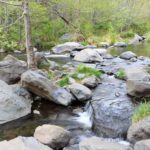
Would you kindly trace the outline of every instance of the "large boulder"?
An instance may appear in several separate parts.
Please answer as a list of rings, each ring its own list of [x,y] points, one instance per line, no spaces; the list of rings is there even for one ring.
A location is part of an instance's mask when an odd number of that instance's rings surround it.
[[[48,80],[48,78],[42,74],[37,70],[37,71],[28,70],[28,71],[22,74],[21,79],[22,86],[28,89],[28,90],[41,97],[46,98],[51,101],[55,103],[60,104],[66,106],[70,104],[72,100],[72,95],[66,90],[62,88],[56,86],[52,81]]]
[[[76,145],[72,145],[64,148],[63,150],[79,150],[79,145],[77,143]]]
[[[90,89],[82,85],[77,83],[74,83],[68,86],[68,87],[71,92],[77,99],[77,100],[82,101],[88,100],[92,97],[92,93]]]
[[[42,144],[34,138],[32,137],[18,137],[9,141],[4,141],[0,142],[0,150],[53,150],[47,146],[46,146]]]
[[[104,81],[103,80],[103,84],[100,84],[93,93],[93,97],[91,103],[91,108],[93,111],[93,128],[96,134],[99,136],[110,138],[124,137],[126,134],[128,129],[131,124],[131,118],[133,109],[133,105],[129,98],[126,94],[126,87],[124,82],[118,80],[111,77],[109,80],[109,78]]]
[[[19,94],[19,92],[12,87],[7,84],[3,81],[0,80],[0,124],[1,124],[17,119],[25,116],[31,113],[31,104],[32,102],[28,96],[27,98],[26,94],[24,95]]]
[[[71,137],[70,132],[66,130],[61,127],[52,125],[44,125],[37,127],[34,134],[34,137],[42,143],[48,145],[53,148],[57,150],[58,150],[65,147],[68,144]]]
[[[102,55],[101,57],[99,53],[101,52],[99,52],[95,49],[85,49],[81,51],[75,55],[74,60],[82,62],[102,62],[103,60]]]
[[[134,150],[150,150],[150,139],[148,140],[143,140],[136,143],[134,147]]]
[[[127,81],[127,93],[132,96],[139,97],[149,97],[150,95],[150,74],[142,67],[133,67],[126,69]]]
[[[135,143],[135,142],[147,139],[150,139],[150,116],[145,118],[139,122],[134,124],[129,128],[127,137],[130,142]]]
[[[23,73],[27,70],[27,66],[26,62],[18,60],[18,59],[10,55],[9,55],[3,59],[0,63],[0,80],[2,80],[8,83],[9,84],[13,84],[19,81],[22,73]]]
[[[125,51],[127,52],[123,52],[120,56],[120,58],[127,60],[129,60],[136,57],[136,54],[130,51]]]
[[[78,50],[83,49],[84,49],[84,45],[83,47],[80,43],[74,42],[66,42],[66,43],[58,45],[56,45],[56,46],[52,48],[53,53],[58,54],[65,53],[66,52],[70,52],[77,49],[77,50],[80,49]]]
[[[80,141],[79,148],[81,150],[133,150],[128,146],[127,146],[120,144],[114,142],[102,141],[103,140],[97,137],[93,137],[88,139],[87,139],[81,142]]]

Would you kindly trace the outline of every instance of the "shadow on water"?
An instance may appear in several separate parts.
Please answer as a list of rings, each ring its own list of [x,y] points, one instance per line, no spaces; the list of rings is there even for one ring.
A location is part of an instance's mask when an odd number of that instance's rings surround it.
[[[38,110],[40,113],[40,115],[35,114],[31,113],[31,114],[27,116],[17,120],[1,125],[0,126],[0,140],[9,140],[14,138],[18,136],[33,136],[34,132],[36,127],[43,124],[49,124],[58,125],[63,127],[73,132],[76,132],[76,130],[84,130],[81,124],[75,119],[79,117],[77,114],[73,113],[73,110],[77,108],[81,108],[83,106],[81,105],[80,105],[65,107],[52,103],[46,100],[42,100],[42,101],[43,102],[39,101],[34,102],[32,110]]]

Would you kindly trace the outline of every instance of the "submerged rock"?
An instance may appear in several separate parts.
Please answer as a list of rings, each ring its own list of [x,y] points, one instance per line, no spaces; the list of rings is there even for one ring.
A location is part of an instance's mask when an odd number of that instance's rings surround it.
[[[53,125],[44,125],[37,127],[34,134],[34,137],[42,143],[48,145],[53,148],[57,150],[58,150],[65,147],[68,144],[71,137],[70,132],[66,130],[61,127]]]
[[[22,73],[23,73],[27,70],[27,66],[26,62],[18,60],[18,59],[10,55],[9,55],[6,57],[1,61],[0,62],[0,80],[2,80],[9,84],[13,84],[17,83],[20,79]]]
[[[81,142],[80,141],[79,148],[81,150],[133,150],[128,146],[127,146],[113,142],[105,141],[101,141],[103,140],[97,137],[93,137],[88,139],[87,139]]]
[[[137,57],[136,54],[130,51],[125,51],[127,52],[123,52],[120,56],[120,58],[127,60],[129,60],[135,57]]]
[[[108,77],[104,83],[99,85],[96,89],[93,94],[93,97],[91,103],[91,108],[93,111],[93,128],[96,134],[103,137],[110,138],[124,137],[126,134],[128,129],[131,124],[131,120],[133,108],[133,105],[129,98],[126,94],[126,90],[125,83],[114,78],[110,77],[110,80]]]
[[[75,55],[74,60],[82,62],[102,62],[103,60],[102,56],[100,56],[99,52],[97,50],[93,49],[85,49],[81,51]]]
[[[15,92],[13,87],[12,87],[8,85],[3,81],[0,80],[0,124],[1,124],[17,119],[25,116],[31,113],[31,105],[32,101],[29,98],[19,94],[17,91]]]
[[[146,139],[150,139],[150,116],[148,117],[146,117],[142,120],[137,123],[136,123],[131,126],[130,127],[128,131],[128,133],[127,137],[130,142],[135,143],[138,141],[144,140]]]
[[[134,150],[150,150],[150,139],[148,140],[143,140],[136,143],[134,147]]]
[[[75,97],[76,99],[77,97],[77,100],[81,101],[85,101],[90,99],[92,97],[92,93],[91,90],[86,87],[82,85],[77,83],[73,83],[73,84],[68,86],[68,87],[71,92]]]
[[[58,54],[60,54],[66,52],[70,52],[77,49],[81,50],[79,49],[84,49],[84,46],[79,43],[75,42],[66,42],[66,43],[58,45],[56,45],[56,46],[52,48],[53,53]]]
[[[34,138],[32,137],[18,137],[9,141],[4,141],[0,142],[0,150],[53,150],[47,146],[46,146],[42,144]]]
[[[67,106],[71,103],[72,99],[72,95],[66,90],[62,88],[56,86],[52,81],[48,80],[48,78],[44,76],[38,71],[36,71],[28,70],[28,71],[22,74],[21,79],[22,86],[28,89],[28,90],[41,97],[46,98],[51,101],[55,103],[60,104],[66,106]]]

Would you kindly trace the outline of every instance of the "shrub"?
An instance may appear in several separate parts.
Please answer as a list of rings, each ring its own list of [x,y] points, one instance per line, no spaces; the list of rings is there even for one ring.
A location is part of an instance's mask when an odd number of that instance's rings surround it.
[[[123,80],[127,79],[126,78],[126,74],[124,70],[122,69],[121,69],[117,71],[115,77],[116,75],[116,78]]]
[[[145,100],[145,102],[140,104],[136,109],[133,115],[132,120],[133,123],[136,123],[143,119],[145,117],[150,115],[150,102],[146,102]]]

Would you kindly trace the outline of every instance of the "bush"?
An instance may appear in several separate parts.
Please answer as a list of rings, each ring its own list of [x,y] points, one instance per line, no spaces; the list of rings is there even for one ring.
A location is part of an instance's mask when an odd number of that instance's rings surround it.
[[[150,102],[143,102],[145,103],[141,103],[136,109],[133,115],[132,120],[133,123],[136,123],[143,119],[145,117],[150,115]]]

